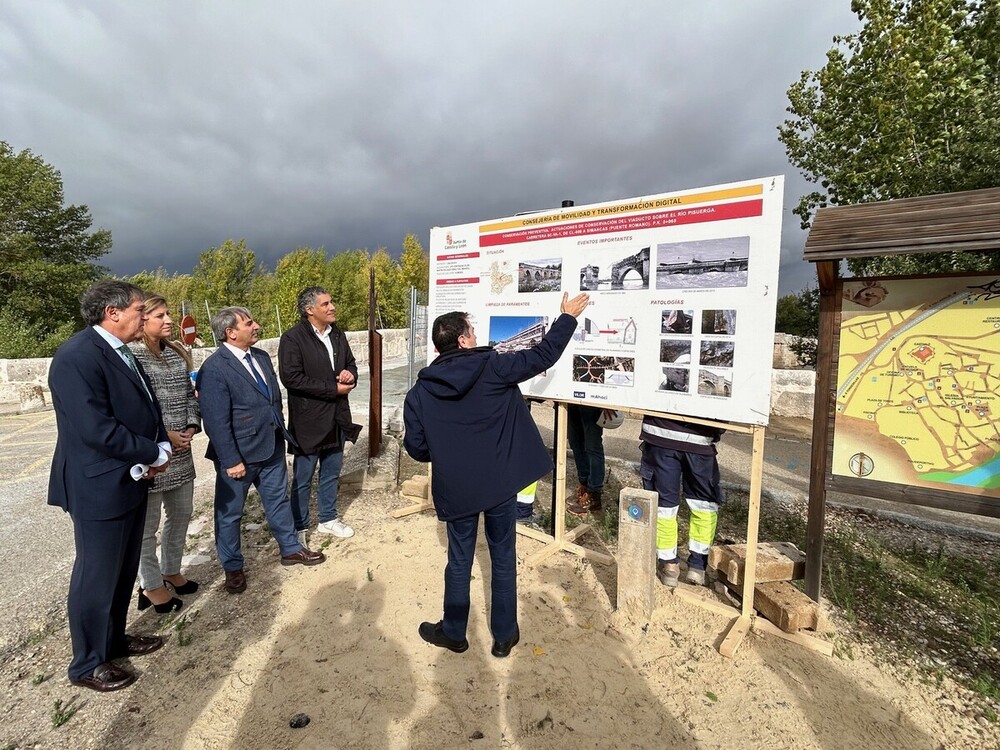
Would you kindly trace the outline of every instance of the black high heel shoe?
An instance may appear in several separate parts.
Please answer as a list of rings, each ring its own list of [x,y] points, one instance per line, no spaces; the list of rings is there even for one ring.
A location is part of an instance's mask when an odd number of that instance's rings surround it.
[[[164,580],[164,583],[172,588],[176,594],[183,595],[187,595],[195,593],[198,589],[200,585],[198,582],[188,579],[184,584],[178,586],[167,580]]]
[[[138,592],[137,601],[137,610],[142,611],[152,606],[158,614],[165,614],[182,609],[183,601],[173,596],[168,602],[161,604],[155,604],[145,595],[144,591],[141,587]]]

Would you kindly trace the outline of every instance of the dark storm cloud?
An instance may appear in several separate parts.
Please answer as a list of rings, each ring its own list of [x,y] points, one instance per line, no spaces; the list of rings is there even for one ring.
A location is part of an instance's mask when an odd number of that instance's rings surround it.
[[[787,163],[775,129],[785,116],[785,91],[802,70],[821,67],[834,34],[850,32],[857,24],[846,3],[631,3],[621,9],[605,3],[413,3],[257,2],[89,3],[12,1],[0,7],[1,139],[39,154],[63,172],[68,201],[88,204],[98,225],[112,230],[115,246],[105,263],[121,274],[157,266],[188,273],[201,251],[230,238],[244,238],[267,264],[298,245],[398,250],[407,231],[427,242],[429,227],[495,218],[571,200],[583,204],[777,174],[787,174],[782,255],[782,292],[796,291],[813,273],[800,259],[804,236],[790,210],[806,186]]]

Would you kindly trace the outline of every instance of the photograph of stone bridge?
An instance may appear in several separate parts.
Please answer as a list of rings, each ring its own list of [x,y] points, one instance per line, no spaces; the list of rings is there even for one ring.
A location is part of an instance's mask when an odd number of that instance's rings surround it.
[[[550,259],[543,259],[522,261],[518,263],[518,292],[540,292],[557,291],[561,288],[562,258],[552,258]]]
[[[602,279],[600,266],[589,264],[582,267],[580,273],[580,291],[586,291],[632,289],[648,289],[650,278],[650,247],[645,247],[635,253],[611,262],[608,267],[607,276]]]
[[[748,277],[750,237],[746,236],[663,244],[657,245],[656,289],[736,287],[746,286]]]

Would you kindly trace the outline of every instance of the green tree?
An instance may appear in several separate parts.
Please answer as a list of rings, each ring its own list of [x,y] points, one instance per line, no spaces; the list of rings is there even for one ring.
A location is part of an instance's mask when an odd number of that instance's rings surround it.
[[[418,238],[413,233],[408,233],[404,238],[402,244],[403,248],[400,258],[400,265],[402,273],[402,281],[406,286],[415,288],[420,292],[426,294],[428,290],[429,280],[429,256],[425,252]]]
[[[302,247],[287,254],[277,261],[274,274],[261,275],[254,291],[254,314],[264,327],[266,336],[275,336],[298,322],[297,299],[300,290],[310,286],[327,286],[330,277],[329,266],[325,250]],[[278,318],[280,313],[280,328]]]
[[[797,337],[789,343],[789,347],[807,367],[815,368],[817,360],[817,339],[819,332],[819,293],[816,287],[808,287],[794,294],[782,296],[777,300],[775,330]]]
[[[399,264],[394,261],[385,248],[379,248],[369,261],[369,268],[375,270],[376,314],[376,324],[378,328],[401,328],[407,325],[409,305],[409,285],[404,279],[403,272]]]
[[[368,275],[368,253],[364,250],[345,250],[333,256],[329,262],[329,276],[327,287],[337,308],[337,325],[344,331],[367,330],[369,276]]]
[[[220,307],[233,306],[249,306],[254,278],[258,271],[254,252],[246,247],[245,240],[234,241],[228,238],[222,245],[207,250],[199,255],[199,263],[193,270],[190,290],[191,302],[202,310],[207,302],[213,313]]]
[[[788,91],[790,117],[778,129],[790,161],[819,188],[802,197],[794,211],[807,229],[816,208],[1000,186],[1000,5],[994,0],[853,0],[852,9],[863,24],[859,33],[836,37],[825,66],[817,72],[805,71]],[[916,273],[1000,268],[1000,258],[996,252],[897,256],[850,261],[849,266],[855,274]]]
[[[16,347],[21,356],[46,356],[81,323],[78,298],[86,287],[107,271],[91,262],[109,252],[112,242],[110,232],[103,230],[91,231],[92,218],[86,205],[65,205],[61,174],[28,149],[16,154],[8,143],[0,141],[0,311],[9,338],[26,342]],[[10,356],[13,347],[0,344],[0,356]],[[33,349],[28,345],[32,340],[39,345]]]

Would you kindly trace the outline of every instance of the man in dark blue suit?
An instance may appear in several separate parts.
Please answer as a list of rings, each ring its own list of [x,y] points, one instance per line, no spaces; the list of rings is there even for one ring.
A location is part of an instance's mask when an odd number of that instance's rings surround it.
[[[461,653],[469,648],[466,634],[470,605],[470,579],[480,513],[484,514],[484,525],[491,558],[491,630],[494,640],[492,655],[505,658],[520,638],[517,620],[515,535],[516,493],[552,470],[552,461],[517,385],[555,365],[576,330],[576,319],[588,305],[589,296],[583,293],[570,300],[564,292],[560,314],[545,337],[531,349],[501,354],[488,347],[478,347],[475,332],[465,312],[451,312],[437,317],[432,327],[432,340],[439,354],[432,364],[422,370],[404,402],[405,449],[414,460],[432,463],[432,494],[438,519],[447,523],[448,544],[443,619],[437,623],[423,622],[418,634],[429,643]]]
[[[48,377],[59,431],[50,476],[48,502],[69,512],[73,522],[76,553],[68,599],[68,618],[74,654],[67,673],[73,684],[104,692],[125,688],[137,679],[134,674],[113,663],[113,659],[150,653],[163,645],[160,638],[125,634],[127,611],[138,569],[149,479],[167,469],[171,450],[158,405],[143,371],[125,345],[141,336],[145,319],[141,289],[127,282],[108,280],[95,283],[81,297],[81,314],[89,327],[70,338],[55,354]]]
[[[225,588],[230,594],[242,593],[246,587],[240,528],[245,502],[251,485],[257,487],[271,533],[279,544],[282,565],[315,565],[325,561],[325,555],[310,550],[299,543],[288,497],[287,467],[285,460],[285,440],[290,437],[285,429],[279,385],[269,355],[253,346],[259,339],[260,328],[247,308],[229,307],[218,310],[210,324],[220,345],[199,370],[197,385],[204,429],[210,441],[206,456],[215,463],[217,476],[215,502],[215,531],[217,551],[226,576]]]

